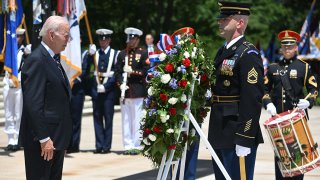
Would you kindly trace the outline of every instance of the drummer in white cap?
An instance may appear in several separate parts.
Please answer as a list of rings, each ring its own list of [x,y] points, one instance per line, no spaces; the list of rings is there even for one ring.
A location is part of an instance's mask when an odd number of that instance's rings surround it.
[[[141,148],[140,145],[140,139],[142,135],[139,131],[141,114],[142,110],[143,100],[147,93],[146,88],[145,79],[147,71],[148,66],[147,61],[148,56],[147,51],[143,49],[138,47],[140,41],[140,37],[143,33],[142,31],[136,28],[130,27],[124,31],[127,35],[127,45],[126,49],[121,51],[118,57],[116,68],[116,73],[117,83],[123,93],[125,90],[124,99],[121,103],[121,109],[123,129],[123,140],[125,152],[126,155],[135,155],[139,153]],[[123,72],[126,77],[127,74],[127,82],[128,83],[124,84]]]

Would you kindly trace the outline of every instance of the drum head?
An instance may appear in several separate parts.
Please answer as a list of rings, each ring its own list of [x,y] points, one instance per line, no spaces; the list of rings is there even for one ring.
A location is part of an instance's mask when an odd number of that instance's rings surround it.
[[[268,126],[269,125],[273,125],[281,123],[285,123],[286,121],[299,119],[300,118],[304,116],[305,116],[305,114],[303,110],[298,110],[293,113],[292,114],[293,110],[289,110],[291,111],[287,111],[279,114],[270,118],[266,121],[265,120],[264,125]]]

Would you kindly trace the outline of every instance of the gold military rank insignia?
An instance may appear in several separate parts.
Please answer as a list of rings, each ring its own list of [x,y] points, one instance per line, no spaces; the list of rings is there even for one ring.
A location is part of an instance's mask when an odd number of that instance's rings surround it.
[[[309,84],[314,85],[312,86],[317,87],[317,83],[315,78],[316,77],[312,76],[308,79]]]
[[[141,57],[141,54],[136,54],[135,59],[138,63],[139,62]]]
[[[247,81],[248,83],[252,84],[256,84],[258,79],[258,74],[254,67],[248,72]]]
[[[296,79],[297,77],[297,70],[296,69],[292,69],[291,71],[290,69],[290,78]]]

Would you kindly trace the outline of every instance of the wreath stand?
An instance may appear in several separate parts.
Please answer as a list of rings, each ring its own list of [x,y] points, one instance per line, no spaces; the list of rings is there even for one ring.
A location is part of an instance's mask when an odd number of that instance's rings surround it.
[[[191,120],[191,122],[200,136],[201,141],[202,140],[206,147],[209,151],[212,157],[217,164],[224,176],[227,180],[231,180],[231,179],[215,152],[198,124],[194,117],[191,113],[190,109],[192,96],[194,88],[194,84],[196,79],[194,79],[191,86],[191,94],[188,99],[188,106],[186,110],[185,109],[185,114],[187,114],[189,118],[189,120],[183,120],[180,125],[180,132],[176,140],[178,141],[180,136],[182,132],[184,132],[188,135],[190,122]],[[167,178],[170,167],[172,166],[172,180],[176,179],[177,172],[180,164],[180,167],[179,180],[184,180],[184,176],[186,157],[188,143],[186,143],[183,150],[182,154],[182,158],[176,159],[178,160],[173,161],[173,157],[176,149],[172,150],[168,151],[168,150],[164,153],[158,173],[157,178],[157,180],[166,180]],[[169,157],[167,159],[167,157],[168,152],[169,153]]]

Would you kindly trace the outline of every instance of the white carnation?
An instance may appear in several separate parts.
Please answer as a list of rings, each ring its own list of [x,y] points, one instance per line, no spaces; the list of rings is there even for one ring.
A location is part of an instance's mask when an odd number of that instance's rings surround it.
[[[169,129],[165,132],[169,133],[173,133],[174,131],[174,130],[170,128],[171,129]]]
[[[180,99],[184,104],[187,100],[187,96],[184,94],[183,93]]]
[[[151,96],[154,94],[154,88],[152,87],[151,86],[148,90],[148,95]]]
[[[144,108],[141,113],[141,117],[142,119],[146,118],[147,112]]]
[[[159,60],[162,61],[164,61],[166,57],[166,54],[165,53],[161,53],[159,56]]]
[[[191,57],[190,56],[189,52],[185,51],[184,53],[184,57],[187,58]]]
[[[166,121],[171,117],[169,115],[165,114],[161,114],[160,117],[162,123],[166,123]]]
[[[162,83],[167,84],[171,79],[171,78],[170,74],[165,74],[161,76],[161,81]]]
[[[197,51],[197,47],[193,47],[193,52],[196,52]]]
[[[141,121],[140,123],[141,125],[145,125],[145,121]]]
[[[195,58],[196,57],[196,53],[194,52],[191,53],[191,58]]]
[[[172,105],[176,104],[178,100],[179,99],[173,97],[168,100],[168,102]]]
[[[154,142],[157,138],[155,135],[151,134],[149,134],[148,137],[150,140]]]
[[[151,144],[146,137],[145,139],[144,137],[143,142],[145,145],[150,145]]]

